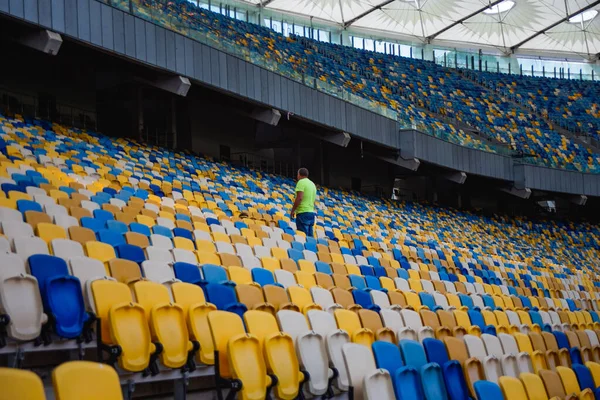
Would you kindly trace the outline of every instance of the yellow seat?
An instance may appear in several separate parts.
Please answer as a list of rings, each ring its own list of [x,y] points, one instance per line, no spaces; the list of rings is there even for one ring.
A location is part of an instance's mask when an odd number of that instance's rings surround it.
[[[498,381],[499,384],[505,399],[516,400],[529,400],[526,392],[522,382],[518,379],[513,377],[507,376],[501,376]]]
[[[281,266],[279,260],[275,258],[267,257],[262,257],[261,260],[261,264],[263,268],[273,272],[277,269],[281,269]]]
[[[133,283],[142,279],[142,274],[140,268],[138,264],[132,261],[123,259],[113,259],[108,262],[109,272],[110,270],[110,276],[120,282],[124,283],[128,285]]]
[[[146,314],[151,330],[153,341],[157,341],[162,344],[163,350],[160,354],[161,363],[167,367],[172,368],[180,368],[187,364],[188,353],[192,350],[193,346],[189,339],[186,320],[183,310],[181,306],[172,302],[167,288],[159,283],[148,281],[138,281],[133,286],[133,291],[138,303],[146,310]]]
[[[361,344],[370,348],[375,339],[374,334],[371,330],[362,327],[359,317],[355,312],[348,310],[335,310],[334,314],[338,328],[346,331],[354,343]]]
[[[30,371],[11,368],[0,368],[0,400],[15,400],[19,399],[26,400],[45,400],[45,394],[42,381],[38,375]]]
[[[290,335],[280,331],[275,317],[271,314],[259,311],[247,311],[244,315],[244,321],[250,334],[256,336],[261,344],[266,361],[267,370],[278,378],[278,383],[275,387],[276,396],[280,399],[295,399],[298,395],[301,382],[304,380],[304,375],[300,370],[293,339]]]
[[[235,288],[237,296],[239,301],[245,305],[246,305],[249,310],[257,310],[267,312],[275,315],[276,311],[274,305],[266,302],[263,292],[260,286],[252,284],[238,284]]]
[[[275,258],[279,260],[287,259],[288,258],[288,254],[286,250],[281,248],[279,248],[273,247],[275,248],[271,248],[271,255]]]
[[[391,329],[383,326],[383,323],[380,316],[378,312],[364,309],[361,309],[357,311],[361,323],[363,327],[370,330],[375,334],[376,340],[381,341],[386,341],[395,344],[397,343],[396,335],[394,331]]]
[[[299,306],[291,302],[285,289],[279,286],[273,285],[265,285],[263,288],[264,298],[268,303],[273,305],[276,311],[283,310],[300,311]]]
[[[301,312],[306,314],[311,310],[322,310],[321,306],[315,303],[314,302],[310,293],[308,289],[301,287],[295,286],[291,286],[287,288],[287,289],[290,300],[300,308]]]
[[[199,286],[182,282],[176,282],[171,285],[171,289],[173,296],[173,300],[181,307],[186,318],[190,339],[197,341],[201,345],[197,355],[197,359],[201,364],[213,365],[215,361],[214,358],[214,347],[210,332],[210,328],[208,322],[208,314],[217,310],[216,306],[210,303],[206,302],[203,291]]]
[[[102,242],[94,241],[89,241],[84,244],[84,248],[86,253],[88,257],[96,259],[104,263],[108,274],[110,273],[108,267],[108,262],[113,259],[117,257],[113,246]]]
[[[567,395],[574,395],[578,396],[579,400],[594,400],[594,394],[590,389],[586,389],[582,391],[580,387],[576,376],[574,371],[570,368],[559,366],[556,369],[556,371],[560,377],[564,388]]]
[[[64,228],[60,226],[53,224],[43,223],[39,223],[36,227],[36,235],[48,243],[55,239],[67,239],[67,234]]]
[[[195,251],[196,250],[194,244],[190,239],[183,237],[174,237],[173,240],[174,247],[179,249],[183,249],[191,251]]]
[[[520,352],[525,352],[530,355],[534,370],[537,374],[541,369],[548,369],[548,367],[545,356],[542,352],[538,350],[534,351],[531,341],[528,335],[518,332],[520,333],[513,333],[513,337],[514,337],[517,343]]]
[[[202,251],[198,251],[196,254],[200,265],[206,264],[221,265],[221,261],[220,257],[216,254]]]
[[[196,242],[196,246],[198,251],[206,252],[211,253],[215,253],[218,251],[217,250],[214,244],[210,241],[201,239],[197,239]]]
[[[313,262],[306,260],[299,260],[297,264],[300,271],[305,272],[312,274],[317,273],[316,268]]]
[[[295,271],[294,273],[297,283],[307,289],[309,289],[315,286],[317,286],[316,280],[313,273],[311,272],[305,271],[299,270],[301,271]]]
[[[548,400],[548,396],[543,382],[541,378],[537,374],[529,373],[521,373],[520,378],[526,392],[527,396],[529,400]]]
[[[231,266],[227,268],[227,269],[230,280],[236,283],[236,285],[242,284],[253,285],[251,284],[257,285],[253,280],[250,270],[243,267],[235,266]]]
[[[52,378],[56,400],[122,400],[123,398],[119,378],[115,370],[109,365],[94,362],[84,361],[70,361],[62,364],[53,370]]]
[[[136,217],[136,221],[141,224],[145,225],[151,228],[152,227],[155,225],[156,225],[156,221],[153,218],[146,215],[137,215]]]

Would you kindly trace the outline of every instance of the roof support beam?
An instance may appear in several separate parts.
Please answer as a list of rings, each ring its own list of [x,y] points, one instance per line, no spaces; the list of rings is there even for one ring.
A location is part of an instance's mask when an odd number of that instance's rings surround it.
[[[567,15],[556,22],[543,29],[538,31],[517,44],[511,47],[512,52],[519,48],[526,43],[537,37],[542,34],[544,34],[549,30],[588,10],[593,8],[600,4],[600,0],[597,0],[584,7],[572,13]]]
[[[468,15],[458,20],[438,31],[427,37],[428,43],[439,35],[458,25],[462,24],[469,19],[477,15],[486,10],[491,8],[504,1],[505,0],[494,0],[484,7],[479,9]]]
[[[260,7],[265,7],[269,4],[275,0],[264,0],[266,1],[261,1],[259,4]]]
[[[343,24],[344,29],[348,27],[360,19],[375,11],[380,9],[389,4],[395,1],[396,0],[387,0],[372,8],[348,21]],[[273,1],[271,0],[266,0],[269,1]]]

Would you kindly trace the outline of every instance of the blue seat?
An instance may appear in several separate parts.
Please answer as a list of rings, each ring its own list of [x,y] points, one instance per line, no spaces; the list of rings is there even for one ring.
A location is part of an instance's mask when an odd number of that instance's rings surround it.
[[[490,381],[481,380],[474,383],[474,390],[478,400],[505,400],[501,390],[499,386],[495,383]]]
[[[462,293],[458,293],[458,296],[460,300],[462,305],[467,307],[469,309],[475,308],[474,307],[473,301],[471,297],[467,295]]]
[[[213,218],[207,218],[206,220],[206,224],[210,226],[211,225],[220,225],[220,223],[217,219]]]
[[[368,262],[370,266],[375,267],[380,267],[381,265],[378,259],[372,256],[368,256],[370,257],[367,257]]]
[[[483,299],[484,305],[485,307],[489,307],[493,310],[497,309],[492,296],[488,294],[483,294],[485,295],[481,295],[482,301]]]
[[[90,201],[94,202],[101,206],[105,204],[108,204],[109,202],[110,197],[108,198],[105,197],[98,194],[90,197]]]
[[[34,201],[21,199],[23,200],[17,200],[17,209],[23,214],[25,214],[25,212],[30,211],[43,212],[42,206],[38,203]]]
[[[235,283],[229,280],[227,274],[226,270],[222,267],[216,265],[206,264],[201,267],[200,268],[203,276],[203,280],[199,283],[203,288],[210,283],[223,284],[231,286],[235,286]]]
[[[387,342],[377,341],[372,344],[372,348],[374,355],[377,367],[388,371],[391,377],[392,382],[397,399],[406,400],[423,400],[423,392],[418,371],[413,366],[405,366],[402,359],[399,347]]]
[[[229,285],[214,283],[209,283],[203,288],[208,301],[216,306],[220,310],[232,312],[238,314],[241,318],[247,310],[246,306],[238,301],[234,288]]]
[[[475,325],[479,327],[481,331],[481,333],[485,333],[490,334],[496,336],[496,330],[495,326],[491,325],[486,325],[483,316],[479,310],[473,309],[469,309],[467,313],[471,321],[472,325]]]
[[[9,192],[14,191],[24,193],[26,193],[26,189],[18,185],[17,185],[10,183],[4,183],[0,186],[2,190],[2,192],[3,190],[8,197]]]
[[[346,247],[341,247],[340,250],[342,255],[352,255],[352,253],[350,249]]]
[[[319,272],[331,275],[333,272],[330,265],[326,263],[321,261],[317,261],[316,263],[315,261],[315,265],[317,272]]]
[[[148,237],[150,236],[152,232],[151,232],[150,228],[146,225],[135,222],[129,224],[129,228],[131,232],[133,232],[141,234]]]
[[[318,253],[318,250],[316,242],[308,241],[307,239],[307,241],[304,245],[304,249],[314,252],[314,253]]]
[[[119,258],[129,260],[135,262],[139,264],[146,260],[145,252],[141,247],[131,244],[122,244],[116,247],[117,254]]]
[[[156,225],[152,227],[152,232],[155,234],[161,235],[167,237],[171,239],[173,238],[173,232],[168,228],[164,226],[158,225]]]
[[[267,285],[274,285],[282,287],[284,286],[276,282],[273,274],[270,270],[262,268],[253,268],[251,271],[252,278],[254,282],[258,283],[261,287]]]
[[[180,280],[184,282],[199,285],[202,280],[202,276],[200,270],[198,266],[193,264],[182,262],[176,262],[173,266],[175,277]]]
[[[408,270],[406,270],[402,268],[398,268],[400,269],[396,269],[397,273],[399,278],[402,278],[407,280],[409,279],[409,275],[407,271]]]
[[[585,365],[574,363],[571,367],[575,373],[581,390],[590,389],[595,394],[595,399],[599,399],[600,393],[600,388],[596,387],[593,377],[589,369]]]
[[[532,309],[533,308],[532,304],[530,300],[527,296],[519,296],[520,299],[522,303],[524,308]]]
[[[301,251],[303,251],[305,248],[303,244],[299,242],[295,241],[294,240],[291,244],[292,248]]]
[[[441,366],[445,384],[449,400],[470,400],[470,395],[463,372],[461,364],[456,360],[450,360],[448,356],[446,347],[441,340],[430,338],[423,339],[423,346],[429,362],[436,363]]]
[[[567,297],[566,301],[569,307],[570,311],[577,311],[578,309],[576,305],[572,299],[568,299]]]
[[[97,219],[90,217],[82,217],[80,220],[80,225],[91,230],[96,234],[101,230],[105,228],[105,222],[106,221]]]
[[[94,218],[105,221],[110,221],[114,220],[114,217],[112,213],[108,211],[100,209],[93,210],[93,214]]]
[[[357,275],[352,274],[348,275],[350,282],[352,286],[358,289],[367,289],[367,286],[365,281],[363,277],[358,275]]]
[[[370,266],[364,265],[360,265],[359,268],[361,272],[362,275],[366,277],[367,276],[375,276],[375,274],[374,269]]]
[[[421,292],[418,294],[422,305],[426,306],[432,311],[437,311],[438,309],[442,309],[442,307],[436,304],[435,301],[434,296],[429,293],[425,292]]]
[[[379,312],[382,310],[378,305],[374,304],[371,295],[369,291],[362,289],[353,289],[352,293],[355,303],[359,305],[363,308]]]
[[[380,277],[387,277],[387,273],[384,267],[379,266],[377,267],[373,267],[374,273],[375,271],[375,276]]]
[[[31,273],[37,280],[46,313],[51,317],[52,328],[59,337],[72,339],[81,337],[87,329],[86,325],[91,318],[85,310],[85,306],[79,279],[70,275],[66,262],[60,258],[48,255],[36,254],[28,258]]]
[[[295,249],[292,248],[287,250],[288,254],[288,257],[296,262],[297,262],[304,259],[304,255],[302,251]]]
[[[376,290],[382,291],[387,293],[389,291],[388,290],[382,287],[381,282],[380,282],[378,277],[374,276],[366,276],[364,277],[367,287],[371,289]]]
[[[187,230],[188,229],[180,228],[177,227],[172,230],[172,234],[176,237],[181,237],[194,241],[193,235],[191,231]]]
[[[112,246],[116,248],[117,246],[126,244],[126,241],[122,233],[115,230],[107,229],[100,229],[97,233],[98,240],[104,243],[110,244]]]
[[[175,219],[178,220],[186,221],[191,223],[192,222],[190,217],[184,214],[179,213],[175,215]],[[236,228],[239,222],[236,222],[235,224]]]
[[[126,224],[120,221],[112,220],[108,220],[110,221],[106,221],[106,227],[111,230],[123,234],[129,231],[129,230]]]
[[[544,331],[548,332],[552,332],[552,329],[551,324],[544,324],[543,320],[539,312],[534,310],[530,310],[529,313],[531,319],[533,324],[537,324]]]
[[[401,352],[405,365],[416,369],[420,378],[425,399],[430,400],[438,399],[443,400],[448,398],[441,367],[438,363],[428,362],[423,347],[419,342],[406,339],[402,339],[399,344]]]

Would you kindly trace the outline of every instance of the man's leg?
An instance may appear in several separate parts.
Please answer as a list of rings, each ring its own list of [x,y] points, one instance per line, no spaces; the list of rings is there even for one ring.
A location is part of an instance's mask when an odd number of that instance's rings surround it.
[[[307,222],[306,220],[307,226],[307,231],[306,233],[308,237],[314,237],[314,233],[313,231],[315,220],[315,214],[313,213],[306,213],[307,217]]]
[[[304,222],[303,217],[304,213],[300,214],[297,214],[296,217],[296,224],[297,230],[298,230],[308,235],[307,231],[307,227],[305,223]]]

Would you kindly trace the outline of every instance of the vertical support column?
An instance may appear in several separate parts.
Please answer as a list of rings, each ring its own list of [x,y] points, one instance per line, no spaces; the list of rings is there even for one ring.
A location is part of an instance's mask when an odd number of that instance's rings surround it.
[[[139,86],[137,89],[137,130],[138,140],[147,140],[147,138],[144,138],[144,122],[143,99],[143,87]]]
[[[173,149],[177,149],[177,109],[176,100],[174,96],[171,96],[171,130],[173,137],[173,144],[172,142]]]

